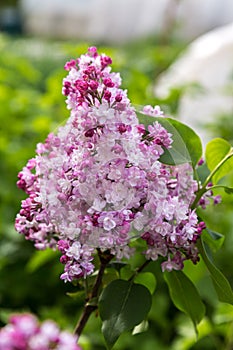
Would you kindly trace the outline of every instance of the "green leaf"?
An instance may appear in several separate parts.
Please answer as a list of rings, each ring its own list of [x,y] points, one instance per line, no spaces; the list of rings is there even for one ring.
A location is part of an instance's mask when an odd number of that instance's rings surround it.
[[[233,188],[231,187],[226,186],[222,186],[224,190],[227,194],[232,194],[233,192]]]
[[[32,257],[27,264],[26,269],[31,273],[39,269],[39,268],[60,255],[60,252],[52,250],[53,249],[47,249],[45,250],[39,250],[34,253]]]
[[[230,143],[223,139],[219,138],[216,138],[212,140],[207,144],[205,154],[207,165],[211,172],[215,171],[215,173],[212,178],[212,182],[216,184],[221,178],[233,171],[233,149],[230,144]],[[226,159],[225,161],[223,160]]]
[[[135,278],[134,277],[134,282],[137,283],[144,285],[150,292],[152,294],[154,293],[156,286],[156,279],[153,273],[149,272],[142,272],[138,274],[137,274]]]
[[[164,154],[160,158],[161,162],[166,163],[164,164],[174,165],[186,163],[191,163],[194,168],[200,159],[202,155],[202,146],[201,141],[198,135],[191,128],[184,124],[176,120],[171,118],[157,117],[152,117],[140,114],[138,116],[140,122],[147,126],[157,121],[170,133],[172,134],[173,143],[171,149],[165,149]]]
[[[202,238],[206,244],[210,247],[213,252],[215,252],[220,249],[224,241],[225,237],[221,234],[217,232],[215,232],[207,228],[203,231],[202,236]]]
[[[73,292],[67,292],[66,295],[77,301],[79,301],[83,302],[84,299],[85,301],[86,294],[84,290],[79,290],[81,291]]]
[[[211,187],[211,190],[220,189],[222,189],[226,192],[224,193],[231,194],[233,193],[233,188],[231,187],[226,186],[222,185],[215,185]]]
[[[204,316],[205,312],[205,307],[198,292],[196,288],[190,279],[181,271],[176,271],[174,270],[170,272],[165,272],[164,275],[165,280],[168,285],[171,298],[175,306],[180,310],[186,313],[191,319],[193,323],[196,331],[197,324],[201,321]]]
[[[102,327],[102,331],[109,349],[111,349],[114,344],[122,333],[131,329],[142,322],[144,320],[150,309],[152,301],[151,295],[149,291],[145,286],[128,281],[119,279],[110,283],[103,291],[99,299],[99,308],[100,316],[103,322]]]
[[[233,292],[229,282],[219,269],[212,263],[207,253],[204,245],[202,241],[202,239],[200,239],[198,243],[198,245],[199,251],[202,257],[205,264],[209,271],[210,272],[214,287],[217,293],[218,297],[221,302],[225,302],[233,305]]]

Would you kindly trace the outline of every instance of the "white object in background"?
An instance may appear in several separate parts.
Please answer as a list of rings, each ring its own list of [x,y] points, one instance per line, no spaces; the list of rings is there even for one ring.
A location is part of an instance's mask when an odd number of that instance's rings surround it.
[[[217,27],[223,26],[232,22],[233,20],[233,1],[231,0],[177,0],[178,4],[177,11],[177,27],[175,30],[178,37],[184,39],[191,40]]]
[[[134,39],[150,35],[158,36],[164,34],[168,27],[171,31],[171,23],[176,24],[173,32],[176,37],[191,40],[201,34],[213,28],[233,21],[233,0],[117,0],[19,0],[22,13],[24,20],[24,28],[27,33],[42,36],[64,38],[72,38],[84,40],[99,41],[111,43],[122,43]]]
[[[24,20],[24,30],[29,33],[43,36],[65,38],[71,38],[119,43],[123,42],[145,35],[150,35],[151,33],[160,31],[163,25],[163,20],[169,4],[172,0],[153,1],[148,0],[67,0],[20,0],[20,6]]]
[[[200,37],[190,44],[185,53],[173,63],[169,69],[163,73],[157,81],[155,88],[155,95],[161,98],[168,96],[170,89],[177,88],[194,83],[201,86],[201,90],[194,93],[193,89],[189,89],[182,95],[178,110],[178,118],[195,129],[201,135],[205,144],[209,140],[210,136],[204,126],[207,122],[212,122],[221,114],[228,114],[233,113],[233,98],[232,94],[233,78],[233,22],[232,24],[219,28]]]

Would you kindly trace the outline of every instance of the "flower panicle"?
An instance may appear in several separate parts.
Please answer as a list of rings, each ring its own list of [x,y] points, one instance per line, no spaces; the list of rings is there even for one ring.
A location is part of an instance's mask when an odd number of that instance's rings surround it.
[[[160,160],[161,155],[172,146],[172,136],[154,117],[163,116],[160,106],[145,106],[142,112],[151,115],[151,125],[147,128],[139,123],[135,110],[127,96],[127,92],[120,89],[121,81],[120,73],[110,72],[111,59],[105,55],[99,55],[96,48],[91,47],[86,54],[77,59],[69,61],[64,68],[69,72],[63,83],[63,91],[68,107],[71,111],[66,124],[59,128],[57,134],[49,134],[45,142],[37,145],[37,154],[23,169],[19,174],[18,186],[29,196],[22,202],[21,209],[16,218],[15,229],[29,240],[33,240],[37,249],[56,248],[61,252],[60,262],[64,265],[64,272],[60,278],[69,282],[92,274],[95,268],[93,258],[96,251],[108,251],[118,259],[129,259],[134,252],[131,242],[135,237],[146,242],[144,254],[147,259],[157,260],[161,256],[163,260],[162,269],[182,269],[184,260],[190,259],[195,264],[198,260],[198,251],[196,242],[204,226],[200,226],[196,212],[191,207],[198,187],[190,164],[172,166],[163,164]]]

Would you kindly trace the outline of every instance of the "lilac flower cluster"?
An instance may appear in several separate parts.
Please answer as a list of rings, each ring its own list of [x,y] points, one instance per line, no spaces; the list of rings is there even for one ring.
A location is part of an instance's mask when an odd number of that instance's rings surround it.
[[[22,207],[16,219],[16,230],[30,240],[34,241],[36,248],[57,247],[62,252],[61,261],[64,265],[64,272],[61,277],[64,281],[71,281],[91,274],[94,270],[93,257],[97,249],[108,251],[118,259],[129,258],[134,252],[131,242],[137,238],[144,240],[146,244],[145,255],[147,259],[155,260],[163,256],[162,270],[182,269],[184,260],[191,259],[195,264],[198,260],[198,251],[195,243],[205,225],[199,222],[195,211],[190,209],[198,187],[189,164],[173,166],[164,165],[159,160],[165,149],[171,148],[173,136],[152,117],[164,116],[159,107],[145,106],[142,112],[151,116],[151,125],[146,129],[138,120],[135,110],[131,105],[126,92],[120,88],[121,80],[120,74],[111,72],[111,58],[103,54],[99,55],[95,47],[91,47],[86,54],[76,60],[72,60],[65,65],[68,75],[63,82],[63,93],[66,97],[67,107],[71,110],[70,117],[64,126],[60,127],[57,134],[49,134],[44,144],[38,144],[36,157],[30,160],[19,174],[18,186],[26,192],[28,196],[22,203]]]
[[[80,346],[76,345],[76,340],[77,340],[75,336],[65,331],[61,331],[58,327],[54,322],[49,320],[45,321],[41,324],[39,324],[35,316],[28,314],[20,314],[11,316],[9,323],[4,327],[0,331],[0,350],[61,350],[81,350]]]

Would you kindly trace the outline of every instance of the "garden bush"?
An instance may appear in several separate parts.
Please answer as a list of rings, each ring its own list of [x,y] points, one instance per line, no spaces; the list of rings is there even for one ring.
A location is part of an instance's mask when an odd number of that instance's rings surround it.
[[[36,144],[44,139],[50,131],[56,131],[59,125],[64,125],[69,114],[65,107],[64,98],[61,93],[62,80],[66,75],[62,68],[67,59],[83,53],[87,50],[88,44],[73,45],[48,43],[45,49],[49,54],[34,56],[33,52],[23,55],[22,48],[28,46],[24,40],[12,40],[1,35],[0,46],[2,52],[0,63],[2,68],[0,73],[1,125],[0,144],[2,185],[0,210],[1,214],[0,276],[2,281],[0,288],[0,297],[1,307],[0,314],[2,325],[6,323],[11,312],[28,311],[36,313],[42,320],[53,318],[63,328],[72,329],[75,325],[85,302],[82,282],[65,284],[57,278],[63,269],[59,261],[59,253],[53,250],[36,251],[31,243],[15,232],[14,219],[20,208],[20,200],[24,198],[22,193],[16,188],[17,175],[29,158],[33,157]],[[197,327],[199,336],[198,340],[187,315],[181,314],[171,301],[167,285],[171,288],[172,283],[167,275],[167,284],[163,278],[163,274],[158,263],[152,262],[145,268],[141,284],[149,288],[153,295],[147,321],[134,329],[134,336],[130,337],[129,332],[121,336],[115,345],[116,349],[133,349],[140,346],[144,349],[230,349],[233,341],[231,333],[233,315],[231,306],[218,301],[217,295],[203,261],[194,266],[188,262],[183,270],[195,284],[206,306],[206,316]],[[127,48],[99,48],[113,58],[113,70],[121,72],[123,79],[123,87],[129,90],[128,96],[135,104],[137,109],[146,104],[160,104],[167,113],[175,113],[181,91],[173,92],[166,101],[159,101],[153,96],[151,87],[157,75],[169,65],[183,46],[179,44],[155,46],[154,42],[147,41],[142,51],[142,43],[132,45]],[[211,230],[205,237],[214,251],[214,258],[231,283],[233,278],[231,268],[232,198],[221,189],[224,202],[216,208],[199,213]],[[104,349],[104,340],[100,330],[101,324],[97,315],[93,313],[80,339],[80,343],[84,349]],[[130,266],[118,263],[109,268],[103,280],[105,286],[120,276],[125,282],[132,274],[134,269],[144,261],[140,253],[130,259]],[[205,177],[206,169],[204,165],[199,168],[199,177]],[[212,231],[221,232],[226,236],[226,244],[223,243],[223,237]],[[229,176],[224,182],[231,188],[232,180]],[[218,250],[222,243],[224,248]],[[182,309],[178,301],[177,307]]]

